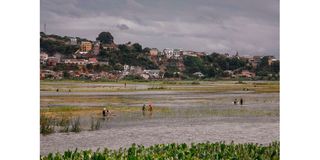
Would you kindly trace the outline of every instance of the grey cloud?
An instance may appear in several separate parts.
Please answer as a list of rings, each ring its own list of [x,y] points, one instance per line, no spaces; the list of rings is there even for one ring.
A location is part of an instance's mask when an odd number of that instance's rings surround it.
[[[241,53],[255,55],[268,54],[279,55],[279,0],[198,0],[163,0],[159,1],[153,0],[89,0],[41,0],[41,15],[40,19],[41,29],[43,29],[43,24],[47,23],[47,32],[57,34],[83,37],[93,39],[102,31],[110,31],[115,38],[116,43],[122,43],[130,41],[140,43],[145,47],[156,47],[160,49],[168,47],[210,51],[233,52],[238,51]]]
[[[128,30],[129,28],[127,25],[123,24],[119,24],[115,26],[121,30]]]

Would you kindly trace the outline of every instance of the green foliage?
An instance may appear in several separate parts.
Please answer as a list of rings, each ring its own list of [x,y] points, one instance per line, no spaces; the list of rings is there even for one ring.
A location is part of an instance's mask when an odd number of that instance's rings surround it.
[[[144,53],[149,53],[151,49],[147,47],[142,50]]]
[[[54,132],[54,129],[55,123],[54,119],[43,115],[40,115],[40,133],[46,135]]]
[[[40,47],[41,51],[47,52],[50,55],[52,55],[57,52],[62,54],[65,55],[70,55],[76,52],[79,48],[79,46],[69,45],[65,43],[69,40],[69,38],[65,38],[58,36],[51,36],[53,35],[49,36],[58,40],[54,40],[48,39],[40,38]]]
[[[125,45],[118,45],[119,50],[113,50],[109,51],[104,49],[100,50],[100,52],[98,56],[98,60],[101,61],[108,61],[110,65],[114,67],[115,69],[115,65],[118,63],[122,65],[126,64],[132,66],[140,66],[145,68],[146,69],[156,69],[159,67],[150,60],[147,54],[143,53],[141,45],[137,43],[136,43],[132,45],[134,47],[132,47]]]
[[[270,79],[270,78],[272,79],[273,78],[268,75],[278,75],[280,71],[280,62],[278,61],[272,62],[270,66],[268,62],[269,57],[267,56],[266,56],[261,59],[261,63],[258,66],[256,70],[257,76],[266,77]],[[272,77],[277,79],[280,77]]]
[[[99,130],[101,126],[100,121],[100,119],[98,118],[91,117],[91,131],[98,130]]]
[[[97,40],[101,42],[103,44],[112,44],[113,43],[113,39],[114,39],[110,32],[101,32],[96,39]]]
[[[134,51],[138,52],[142,52],[142,47],[139,43],[135,43],[132,45],[134,49]]]
[[[78,65],[74,64],[70,64],[58,63],[57,65],[53,67],[53,70],[56,71],[70,71],[70,70],[74,71],[78,71],[80,69]]]
[[[127,75],[122,79],[125,80],[143,80],[143,77],[142,77],[138,75]]]
[[[279,79],[280,65],[280,61],[275,61],[270,65],[268,63],[270,56],[266,56],[261,59],[261,63],[255,68],[249,64],[248,59],[234,56],[232,57],[228,57],[222,54],[214,53],[200,57],[184,56],[183,59],[167,59],[163,56],[161,61],[149,57],[150,48],[144,48],[138,43],[119,44],[112,49],[104,49],[103,46],[110,46],[106,44],[113,44],[113,37],[110,32],[101,32],[96,39],[103,43],[100,46],[100,51],[97,57],[98,61],[105,62],[109,62],[109,66],[103,66],[89,65],[85,67],[91,72],[109,71],[110,72],[123,70],[122,65],[139,66],[143,69],[157,69],[165,67],[164,76],[166,78],[194,79],[199,77],[193,76],[193,73],[198,72],[202,73],[206,79],[209,79],[223,77],[223,72],[226,70],[231,70],[238,74],[242,70],[248,70],[257,74],[257,79]],[[45,51],[51,56],[57,52],[63,54],[65,58],[71,58],[73,53],[74,53],[79,49],[79,45],[68,45],[69,38],[65,36],[63,37],[56,35],[47,35],[41,31],[40,45],[41,51]],[[75,68],[61,64],[59,64],[51,69],[55,71],[76,70],[80,70],[76,66]],[[88,40],[76,37],[79,42]],[[49,69],[45,66],[41,66],[42,69]],[[182,62],[184,64],[185,70],[183,70],[183,65],[181,66]],[[225,75],[225,77],[229,77],[231,75]],[[182,74],[174,74],[179,72]]]
[[[65,116],[61,117],[62,118],[56,120],[56,126],[60,126],[61,128],[60,127],[60,132],[69,132],[70,123],[70,119],[66,116]]]
[[[74,132],[80,132],[81,131],[80,124],[80,117],[79,117],[72,119],[71,126],[71,130],[69,131]]]
[[[132,145],[129,149],[110,150],[106,148],[102,151],[98,149],[95,153],[91,150],[78,151],[77,149],[74,151],[66,151],[62,154],[58,153],[53,154],[51,153],[46,156],[41,156],[40,159],[43,160],[55,160],[59,159],[64,160],[85,160],[120,159],[137,160],[144,159],[148,160],[155,159],[195,159],[218,160],[222,159],[239,160],[261,159],[280,160],[280,142],[273,142],[266,146],[251,143],[239,144],[234,144],[233,142],[230,144],[226,144],[223,142],[212,143],[206,142],[208,143],[201,143],[188,145],[184,143],[182,144],[157,144],[149,147],[145,147],[141,145],[132,144]]]
[[[190,84],[195,85],[200,85],[200,82],[198,81],[194,81]]]
[[[276,61],[272,63],[271,66],[271,71],[275,73],[279,73],[280,71],[280,62],[278,61]]]
[[[186,67],[186,68],[185,72],[190,75],[191,75],[196,72],[201,72],[201,69],[202,71],[204,67],[202,59],[201,59],[198,57],[196,57],[188,56],[184,58],[184,64]]]

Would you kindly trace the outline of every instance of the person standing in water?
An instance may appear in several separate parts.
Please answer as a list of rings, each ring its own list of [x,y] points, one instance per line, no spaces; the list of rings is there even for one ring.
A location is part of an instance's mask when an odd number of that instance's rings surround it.
[[[149,111],[152,112],[153,108],[151,104],[149,104]]]
[[[144,104],[143,103],[142,110],[142,115],[145,116],[146,105]]]
[[[235,99],[233,103],[234,103],[235,106],[237,103],[237,99]]]
[[[104,118],[106,115],[106,108],[103,108],[102,114]]]
[[[146,104],[143,104],[142,109],[143,113],[144,112],[146,108],[145,105]]]
[[[240,101],[240,105],[243,105],[243,99],[241,97]]]

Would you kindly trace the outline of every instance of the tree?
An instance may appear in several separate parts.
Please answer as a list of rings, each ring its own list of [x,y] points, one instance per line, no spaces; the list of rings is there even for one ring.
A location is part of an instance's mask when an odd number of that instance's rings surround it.
[[[113,43],[113,39],[114,39],[110,32],[101,32],[96,39],[97,40],[101,42],[103,44],[112,44]]]
[[[278,61],[276,61],[271,64],[271,68],[274,73],[279,73],[280,69],[280,62]]]
[[[139,43],[135,43],[132,45],[135,51],[138,52],[142,52],[142,47]]]
[[[264,56],[261,60],[261,61],[259,65],[261,68],[266,67],[270,66],[269,65],[268,60],[269,60],[268,56]]]
[[[44,32],[40,32],[40,36],[42,37],[46,37],[46,34]]]
[[[150,52],[150,48],[147,47],[143,49],[144,54],[145,53],[149,53]]]
[[[70,72],[64,71],[63,71],[63,77],[67,79],[71,77],[72,76],[68,73]]]
[[[114,70],[120,71],[123,70],[123,66],[119,63],[118,63],[114,65]]]
[[[88,70],[92,70],[94,68],[93,65],[94,64],[87,64],[86,67]]]
[[[204,65],[203,64],[202,60],[198,57],[194,57],[188,56],[184,58],[184,65],[186,66],[186,70],[185,71],[188,75],[192,75],[193,73],[198,72],[202,70],[203,70]]]

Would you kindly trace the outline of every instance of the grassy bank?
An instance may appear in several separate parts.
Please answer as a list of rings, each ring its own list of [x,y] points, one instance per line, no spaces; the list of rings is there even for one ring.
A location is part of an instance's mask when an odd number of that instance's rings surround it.
[[[133,106],[127,107],[129,106],[106,106],[105,108],[111,111],[111,115],[107,117],[102,117],[102,111],[104,107],[85,107],[63,106],[58,107],[48,107],[40,109],[40,133],[44,135],[60,132],[79,132],[83,130],[87,130],[88,126],[84,125],[80,123],[80,119],[84,117],[91,117],[90,131],[92,131],[100,129],[100,122],[103,120],[112,118],[114,116],[128,112],[141,112],[141,107]],[[166,108],[155,108],[152,112],[156,113],[161,112],[165,112],[167,113],[171,111]]]
[[[102,113],[103,108],[105,108],[111,111],[115,114],[121,112],[136,112],[141,111],[141,106],[116,106],[96,107],[87,107],[69,106],[61,106],[57,107],[51,107],[41,108],[40,110],[40,114],[43,115],[51,117],[62,117],[66,116],[71,117],[79,116],[92,115],[101,115]],[[169,110],[168,108],[160,107],[162,108],[158,107],[153,109],[153,112],[169,112]]]
[[[279,81],[216,81],[166,81],[134,82],[130,81],[108,82],[97,82],[75,81],[41,81],[40,86],[40,91],[49,91],[56,92],[58,88],[60,93],[61,92],[122,92],[147,91],[154,89],[165,91],[189,91],[206,92],[210,92],[217,93],[215,92],[238,91],[250,91],[258,93],[272,93],[279,92]],[[123,84],[127,84],[126,86]]]
[[[198,160],[202,159],[211,160],[215,159],[250,160],[261,159],[280,160],[280,142],[275,142],[271,143],[265,146],[257,144],[250,143],[242,144],[235,144],[233,143],[227,144],[223,142],[213,143],[206,142],[208,143],[201,143],[188,145],[186,144],[160,144],[148,147],[133,144],[132,146],[126,149],[110,150],[106,148],[102,150],[93,151],[91,150],[77,151],[79,150],[71,151],[66,151],[63,153],[51,153],[45,156],[40,157],[41,160],[91,160],[114,159],[122,159],[137,160],[144,159],[148,160],[155,159],[189,159]]]

